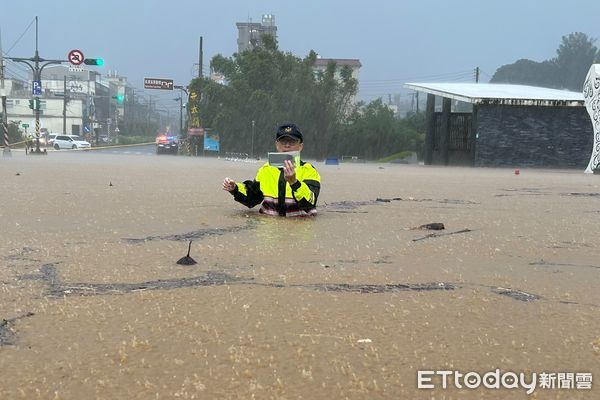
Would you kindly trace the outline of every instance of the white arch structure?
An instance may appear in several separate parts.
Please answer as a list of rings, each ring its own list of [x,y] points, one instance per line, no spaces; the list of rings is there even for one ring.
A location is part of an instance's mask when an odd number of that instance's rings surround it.
[[[587,169],[584,171],[587,173],[591,173],[595,170],[600,169],[600,64],[593,64],[588,71],[583,88],[583,92],[586,109],[592,121],[593,127],[593,132],[594,139],[592,153]]]

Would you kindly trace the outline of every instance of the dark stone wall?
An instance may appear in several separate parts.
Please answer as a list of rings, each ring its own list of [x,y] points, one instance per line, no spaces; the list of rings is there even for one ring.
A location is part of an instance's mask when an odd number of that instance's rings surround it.
[[[495,105],[480,105],[478,110],[475,166],[508,166],[513,167],[524,166],[565,168],[563,167],[584,168],[588,165],[593,145],[593,130],[589,115],[584,107],[509,106]]]

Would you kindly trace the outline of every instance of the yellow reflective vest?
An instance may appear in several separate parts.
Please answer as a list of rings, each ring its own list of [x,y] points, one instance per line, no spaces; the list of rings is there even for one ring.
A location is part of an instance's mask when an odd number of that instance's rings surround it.
[[[247,207],[251,208],[262,202],[259,212],[270,215],[292,217],[312,216],[317,214],[316,206],[320,188],[320,175],[310,163],[301,161],[300,166],[295,169],[297,181],[292,187],[284,180],[283,168],[274,167],[266,163],[258,170],[256,177],[253,181],[248,180],[237,184],[233,192],[234,199]]]

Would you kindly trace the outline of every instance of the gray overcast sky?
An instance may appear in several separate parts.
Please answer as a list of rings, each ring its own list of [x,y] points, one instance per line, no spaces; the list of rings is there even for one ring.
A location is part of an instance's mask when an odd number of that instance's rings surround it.
[[[368,101],[401,91],[402,83],[408,81],[465,81],[473,79],[473,69],[478,66],[482,69],[481,79],[486,82],[499,66],[524,58],[540,61],[553,57],[563,35],[579,31],[593,38],[600,37],[600,0],[503,0],[499,1],[469,0],[372,0],[368,1],[346,0],[230,0],[212,1],[190,0],[104,0],[93,3],[87,0],[0,0],[0,25],[4,53],[14,57],[33,57],[35,45],[34,27],[26,30],[37,14],[39,18],[39,40],[40,56],[46,58],[66,58],[68,51],[77,47],[89,58],[102,57],[107,64],[98,70],[105,75],[110,69],[127,76],[131,86],[143,87],[143,77],[169,78],[184,86],[193,78],[198,56],[199,37],[204,36],[204,73],[215,53],[230,57],[237,49],[237,22],[260,21],[262,14],[274,14],[280,49],[304,58],[312,48],[325,58],[358,58],[362,63],[359,98]],[[27,67],[22,65],[21,75]]]

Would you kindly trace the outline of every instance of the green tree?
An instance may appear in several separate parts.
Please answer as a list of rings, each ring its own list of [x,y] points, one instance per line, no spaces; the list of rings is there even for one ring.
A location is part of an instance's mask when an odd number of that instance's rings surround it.
[[[598,57],[598,49],[594,46],[595,40],[580,32],[576,32],[562,37],[562,41],[557,51],[557,56],[554,61],[558,69],[562,87],[575,91],[581,91],[582,89],[584,80],[590,67]]]
[[[395,117],[393,111],[379,99],[360,107],[351,114],[346,124],[342,126],[333,139],[331,144],[338,156],[356,156],[366,159],[377,159],[404,151],[414,151],[421,154],[424,140],[424,119],[423,114],[417,114],[413,117],[401,120]]]
[[[512,64],[504,65],[498,69],[490,81],[494,83],[506,83],[530,85],[543,87],[558,88],[561,86],[559,76],[560,72],[558,67],[555,62],[551,61],[536,62],[528,59],[521,59]]]
[[[505,65],[499,68],[490,81],[496,83],[506,83],[525,84],[537,86],[581,91],[585,77],[591,65],[600,58],[600,53],[594,44],[595,40],[580,32],[575,32],[562,37],[562,41],[557,50],[557,57],[540,62],[524,59],[519,60],[512,64]]]
[[[329,138],[349,114],[351,99],[356,93],[358,83],[351,77],[351,70],[347,68],[338,69],[335,64],[329,65],[324,73],[315,73],[313,69],[317,54],[311,51],[304,59],[279,51],[275,39],[270,36],[263,36],[262,44],[228,58],[218,54],[211,61],[211,69],[224,77],[224,85],[202,78],[192,80],[189,89],[203,94],[198,104],[203,126],[217,130],[220,134],[222,151],[249,152],[254,142],[254,154],[260,154],[272,150],[274,129],[277,125],[287,122],[293,122],[299,125],[306,139],[305,154],[310,157],[323,158],[328,152]],[[252,120],[254,123],[254,139],[252,135]]]
[[[8,121],[8,128],[9,144],[11,144],[23,141],[24,139],[23,133],[20,129],[21,122],[20,120],[18,121]],[[4,141],[3,139],[0,141],[2,145],[4,145]]]

